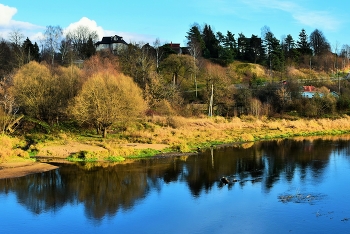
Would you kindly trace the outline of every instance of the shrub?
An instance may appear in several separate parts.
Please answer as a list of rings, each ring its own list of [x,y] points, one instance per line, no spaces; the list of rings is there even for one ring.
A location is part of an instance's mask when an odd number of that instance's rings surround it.
[[[79,151],[79,152],[71,154],[68,158],[69,161],[97,161],[97,154],[95,152],[85,151]]]
[[[241,141],[246,142],[250,142],[255,140],[253,135],[245,133],[243,135],[242,133],[241,140]]]
[[[13,138],[5,135],[0,135],[0,162],[3,162],[7,161],[10,157],[14,157],[29,158],[29,154],[20,148],[24,146],[24,144],[21,140],[17,138]]]
[[[169,126],[173,128],[179,128],[185,126],[186,123],[186,119],[183,117],[176,116],[172,116],[167,118],[167,122],[168,126]]]

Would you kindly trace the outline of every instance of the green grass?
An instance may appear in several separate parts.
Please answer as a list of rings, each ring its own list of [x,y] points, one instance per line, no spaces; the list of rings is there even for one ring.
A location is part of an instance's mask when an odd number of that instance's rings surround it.
[[[38,153],[40,151],[36,150],[32,150],[28,151],[28,153],[30,158],[34,158]]]
[[[133,155],[128,156],[127,158],[134,159],[145,158],[154,156],[160,153],[160,151],[152,149],[145,149],[141,150],[137,150],[135,154]]]
[[[70,155],[67,159],[68,161],[77,162],[93,162],[98,161],[98,157],[95,152],[85,151],[81,151]]]
[[[125,158],[120,156],[109,156],[105,159],[108,161],[113,162],[120,162],[125,161]]]

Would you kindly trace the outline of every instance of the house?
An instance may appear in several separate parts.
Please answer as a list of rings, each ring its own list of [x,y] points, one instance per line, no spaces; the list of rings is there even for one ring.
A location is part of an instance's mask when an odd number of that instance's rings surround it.
[[[168,48],[169,48],[169,49],[177,54],[190,55],[190,47],[182,47],[181,48],[180,43],[176,43],[170,42],[172,43],[167,43],[162,46]]]
[[[320,97],[323,97],[324,94],[323,93],[319,93],[317,88],[313,86],[303,86],[302,97],[309,98],[313,98],[317,92]],[[336,98],[339,98],[339,94],[335,93],[337,92],[335,92],[333,91],[329,93]]]
[[[313,86],[303,86],[302,97],[309,98],[313,98],[316,92],[316,88]]]
[[[116,35],[115,36],[103,37],[102,40],[95,43],[96,51],[99,51],[108,50],[113,53],[116,54],[118,54],[121,50],[125,49],[128,45],[123,39],[123,37]]]
[[[180,43],[172,43],[172,42],[169,44],[165,44],[167,45],[175,52],[178,54],[182,54],[182,50],[180,46]]]

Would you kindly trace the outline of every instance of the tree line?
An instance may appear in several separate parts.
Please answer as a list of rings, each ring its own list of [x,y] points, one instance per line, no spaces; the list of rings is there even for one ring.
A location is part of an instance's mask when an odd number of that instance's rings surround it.
[[[98,40],[97,33],[82,26],[69,32],[63,38],[63,29],[58,26],[47,26],[41,44],[33,43],[18,30],[11,33],[8,41],[2,39],[0,45],[0,112],[2,132],[6,132],[6,128],[20,113],[51,125],[70,120],[94,128],[105,137],[109,128],[113,126],[124,127],[130,120],[145,115],[175,115],[194,116],[207,114],[210,106],[216,115],[228,116],[251,115],[259,116],[264,115],[270,116],[287,113],[307,117],[318,117],[348,112],[350,105],[350,88],[347,79],[336,83],[329,80],[317,83],[316,70],[325,74],[335,73],[349,64],[349,46],[344,45],[341,50],[336,46],[334,52],[321,31],[316,29],[308,36],[303,28],[296,42],[290,34],[279,41],[266,25],[262,30],[262,38],[254,34],[249,38],[240,33],[236,39],[234,34],[229,31],[225,34],[213,31],[210,25],[205,24],[203,29],[195,23],[186,34],[187,46],[182,48],[183,53],[179,54],[168,44],[161,45],[159,39],[154,40],[153,45],[146,43],[131,43],[123,50],[115,54],[110,51],[96,52],[94,44]],[[306,84],[318,86],[318,94],[311,99],[301,97],[300,87]],[[288,72],[293,68],[309,70],[308,78]],[[334,97],[330,91],[338,91],[340,98]],[[257,68],[264,72],[256,72]],[[81,65],[77,60],[84,61]]]
[[[304,67],[308,68],[311,60],[313,69],[328,71],[333,71],[338,68],[341,69],[349,65],[350,51],[350,47],[346,44],[341,47],[338,42],[332,47],[321,30],[316,29],[308,36],[306,30],[302,28],[296,40],[291,34],[284,35],[279,41],[267,25],[261,29],[261,36],[255,35],[248,37],[241,33],[236,37],[230,30],[225,33],[219,32],[215,33],[210,25],[205,24],[203,28],[197,24],[194,24],[187,33],[188,46],[192,52],[197,50],[205,58],[223,65],[226,65],[236,60],[260,64],[271,70],[276,70],[282,72],[288,66]]]

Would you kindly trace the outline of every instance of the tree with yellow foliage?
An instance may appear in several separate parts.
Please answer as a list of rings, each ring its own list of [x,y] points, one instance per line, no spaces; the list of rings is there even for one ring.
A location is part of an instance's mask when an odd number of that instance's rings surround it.
[[[14,95],[22,112],[28,115],[41,120],[48,121],[52,120],[54,115],[56,115],[57,107],[56,103],[57,99],[56,94],[59,93],[58,89],[57,80],[51,73],[48,67],[44,65],[40,64],[36,62],[30,62],[20,68],[14,77],[13,82],[13,87]]]
[[[120,121],[126,121],[137,117],[144,112],[146,108],[146,104],[143,98],[141,89],[135,84],[131,78],[119,73],[111,73],[106,71],[94,74],[84,83],[81,92],[76,97],[73,104],[70,109],[73,116],[81,123],[87,123],[95,126],[99,132],[100,129],[104,138],[106,137],[108,128]]]
[[[81,72],[77,67],[73,66],[67,68],[61,67],[52,70],[46,65],[35,62],[31,62],[19,68],[13,79],[13,94],[20,109],[20,112],[37,119],[51,123],[64,117],[70,100],[74,98],[81,87]]]

